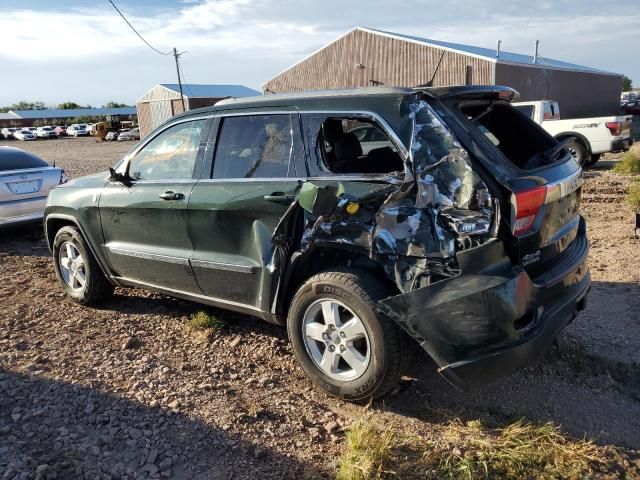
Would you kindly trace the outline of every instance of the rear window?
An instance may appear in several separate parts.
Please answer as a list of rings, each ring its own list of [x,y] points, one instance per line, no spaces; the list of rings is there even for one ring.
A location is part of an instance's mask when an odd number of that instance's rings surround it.
[[[40,168],[48,166],[48,163],[41,159],[27,152],[10,147],[0,147],[0,171],[7,171],[34,168]]]
[[[540,166],[540,155],[553,149],[558,144],[555,140],[529,118],[508,104],[504,103],[488,104],[484,102],[462,105],[461,110],[467,117],[503,154],[506,158],[519,168],[530,169]]]

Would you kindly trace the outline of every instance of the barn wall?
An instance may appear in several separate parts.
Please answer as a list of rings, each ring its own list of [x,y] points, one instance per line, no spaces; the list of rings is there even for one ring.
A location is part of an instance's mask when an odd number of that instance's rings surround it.
[[[151,119],[149,103],[147,102],[138,102],[136,106],[137,110],[139,129],[141,137],[147,135],[152,129],[152,123]]]
[[[188,98],[188,108],[189,110],[211,106],[215,104],[223,98]]]
[[[388,86],[414,86],[428,82],[444,50],[374,34],[360,30],[355,30],[302,62],[275,77],[263,85],[265,93],[344,88],[367,86],[371,79]],[[465,84],[467,65],[471,65],[471,74],[472,84],[493,84],[493,62],[453,52],[446,51],[439,69],[434,80],[434,86]],[[357,64],[365,65],[364,69],[355,68]]]
[[[560,105],[561,116],[565,118],[594,116],[615,114],[619,108],[619,102],[622,86],[622,77],[617,75],[609,75],[514,65],[503,64],[497,63],[495,80],[496,84],[509,86],[519,91],[520,95],[520,101],[528,101],[548,99],[558,101]]]

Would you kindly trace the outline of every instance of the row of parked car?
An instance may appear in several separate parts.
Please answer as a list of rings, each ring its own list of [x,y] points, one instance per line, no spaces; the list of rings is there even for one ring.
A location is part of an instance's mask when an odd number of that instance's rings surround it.
[[[35,140],[41,138],[45,139],[56,138],[64,136],[73,136],[71,137],[88,136],[92,131],[93,124],[73,124],[69,126],[20,127],[18,128],[12,127],[0,129],[0,138],[7,139],[14,139],[24,141]],[[139,128],[124,128],[117,131],[109,132],[106,137],[106,140],[116,140],[120,141],[131,140],[140,140]]]

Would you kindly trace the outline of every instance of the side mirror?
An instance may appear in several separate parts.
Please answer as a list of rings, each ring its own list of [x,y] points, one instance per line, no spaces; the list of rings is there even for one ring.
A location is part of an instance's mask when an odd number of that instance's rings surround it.
[[[118,182],[128,186],[130,185],[130,178],[126,175],[121,174],[116,172],[113,168],[110,167],[109,170],[110,173],[109,180],[113,182]]]

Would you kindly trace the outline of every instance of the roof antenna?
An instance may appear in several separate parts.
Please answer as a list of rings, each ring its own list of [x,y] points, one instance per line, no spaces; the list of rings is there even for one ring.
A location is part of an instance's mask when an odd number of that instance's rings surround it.
[[[501,51],[501,40],[497,40],[497,47],[496,54],[496,58],[499,58]]]
[[[423,84],[418,85],[417,87],[432,87],[436,75],[438,71],[446,51],[443,51],[441,55],[437,65],[430,80],[427,82]]]
[[[532,63],[537,63],[538,55],[539,40],[535,40],[535,45],[533,59]]]

